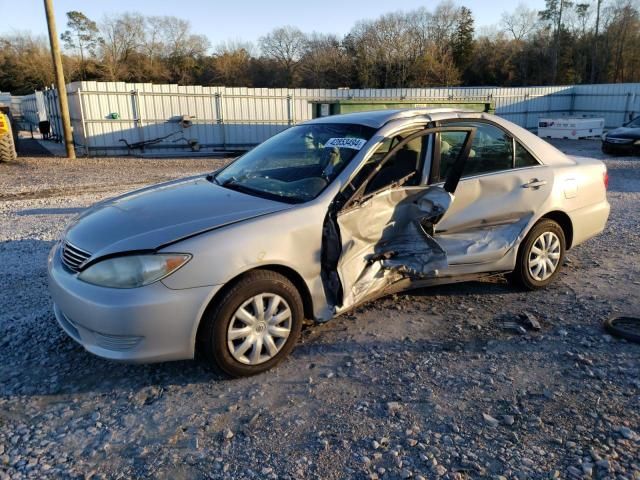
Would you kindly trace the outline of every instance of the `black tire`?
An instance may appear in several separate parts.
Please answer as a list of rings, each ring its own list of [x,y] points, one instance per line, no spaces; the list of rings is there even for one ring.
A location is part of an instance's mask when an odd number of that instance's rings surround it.
[[[529,232],[520,246],[515,268],[509,277],[511,281],[517,285],[525,288],[529,290],[534,290],[544,288],[552,282],[558,274],[564,262],[566,247],[566,241],[564,232],[558,223],[549,219],[541,219]],[[528,263],[535,241],[545,232],[552,232],[557,236],[560,242],[560,257],[557,266],[552,274],[547,278],[543,280],[538,280],[532,276],[529,270]]]
[[[636,343],[640,343],[640,318],[628,316],[611,316],[603,322],[604,327],[610,334]]]
[[[235,282],[208,311],[205,317],[200,342],[202,352],[207,360],[223,372],[233,377],[238,377],[254,375],[270,369],[282,361],[293,350],[300,333],[304,317],[304,313],[302,301],[300,294],[294,285],[284,276],[276,272],[265,270],[254,270],[245,275]],[[292,319],[290,333],[281,349],[269,360],[256,365],[249,365],[236,360],[232,355],[227,344],[227,331],[234,314],[244,302],[261,293],[272,293],[280,296],[287,302],[292,314]]]
[[[17,160],[17,155],[11,125],[7,117],[6,119],[9,130],[5,133],[0,135],[0,162],[8,162]],[[0,115],[4,115],[1,112]]]

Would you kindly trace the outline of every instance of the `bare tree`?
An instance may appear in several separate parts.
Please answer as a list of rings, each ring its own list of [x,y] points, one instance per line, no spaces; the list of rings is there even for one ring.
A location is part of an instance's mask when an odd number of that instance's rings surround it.
[[[52,60],[47,39],[43,37],[35,37],[28,33],[17,33],[12,35],[0,36],[0,91],[7,91],[17,94],[26,94],[31,93],[36,89],[40,89],[53,83],[54,79]]]
[[[348,86],[352,77],[352,66],[347,54],[346,50],[342,45],[340,40],[337,36],[314,33],[309,36],[306,52],[301,60],[300,70],[302,78],[302,85],[309,87],[319,87],[330,88],[336,86]]]
[[[537,29],[537,11],[527,8],[525,4],[520,3],[512,13],[504,12],[501,18],[501,25],[504,30],[505,31],[512,35],[514,40],[519,42],[529,38],[532,33]]]
[[[135,13],[125,13],[117,16],[106,16],[100,26],[101,36],[99,48],[103,66],[105,71],[105,79],[112,81],[121,81],[129,79],[131,72],[127,61],[138,52],[144,40],[145,32],[145,20],[142,15]]]
[[[285,81],[289,87],[293,83],[298,64],[306,49],[307,43],[307,36],[300,30],[291,26],[285,26],[276,29],[259,39],[260,47],[263,55],[274,60],[280,65],[284,72],[285,76]]]
[[[215,49],[212,60],[214,73],[212,75],[213,82],[228,86],[252,86],[251,71],[251,64],[253,55],[254,47],[252,43],[236,41],[238,42],[226,42],[218,45]]]

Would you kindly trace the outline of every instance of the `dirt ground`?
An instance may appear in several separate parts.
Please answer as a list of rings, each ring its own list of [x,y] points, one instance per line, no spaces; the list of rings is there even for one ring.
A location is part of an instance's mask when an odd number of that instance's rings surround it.
[[[640,345],[613,338],[602,331],[601,320],[616,312],[640,313],[640,157],[605,157],[595,141],[560,141],[555,144],[570,155],[603,158],[609,169],[611,214],[605,233],[570,251],[566,264],[556,283],[545,291],[523,292],[510,287],[503,278],[432,288],[381,299],[322,325],[308,326],[291,357],[275,370],[249,379],[227,380],[197,361],[144,365],[126,365],[103,360],[88,354],[61,331],[54,319],[46,286],[46,256],[66,224],[76,213],[97,201],[149,183],[215,170],[224,159],[80,159],[22,158],[16,163],[0,167],[0,478],[248,478],[306,478],[329,479],[356,478],[519,478],[609,478],[640,479]],[[512,326],[524,311],[540,321],[541,329],[518,332]]]

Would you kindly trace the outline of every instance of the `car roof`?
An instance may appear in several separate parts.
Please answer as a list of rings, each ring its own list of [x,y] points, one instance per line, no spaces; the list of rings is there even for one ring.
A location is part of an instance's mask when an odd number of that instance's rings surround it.
[[[363,125],[379,129],[390,121],[418,117],[422,116],[428,121],[449,118],[455,118],[456,114],[465,113],[479,113],[469,110],[450,108],[412,108],[410,109],[388,109],[367,111],[321,117],[305,122],[306,124],[321,123],[339,123]]]
[[[412,108],[410,109],[401,109],[377,110],[327,116],[318,118],[303,123],[306,124],[359,124],[379,129],[391,122],[414,121],[424,120],[426,122],[434,122],[458,119],[463,120],[483,119],[490,121],[504,128],[530,149],[535,152],[539,160],[545,165],[565,165],[576,163],[549,143],[523,128],[501,117],[487,113],[467,109],[445,108]]]

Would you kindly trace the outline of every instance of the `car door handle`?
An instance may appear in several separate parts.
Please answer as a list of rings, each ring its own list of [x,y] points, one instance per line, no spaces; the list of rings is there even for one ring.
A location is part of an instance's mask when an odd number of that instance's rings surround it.
[[[547,181],[543,180],[533,179],[530,181],[522,185],[523,188],[532,188],[536,189],[547,184]]]

